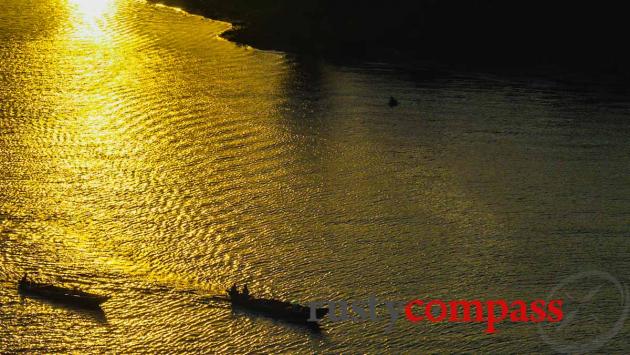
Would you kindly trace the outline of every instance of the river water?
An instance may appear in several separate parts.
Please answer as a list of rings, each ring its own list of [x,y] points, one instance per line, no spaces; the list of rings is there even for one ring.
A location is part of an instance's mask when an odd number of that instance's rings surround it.
[[[130,0],[5,0],[0,3],[0,352],[90,353],[95,352],[355,353],[448,352],[552,352],[574,343],[584,348],[596,334],[612,329],[613,335],[597,346],[604,353],[627,353],[630,322],[615,323],[628,310],[623,288],[630,276],[630,105],[629,97],[593,86],[567,86],[551,81],[452,73],[434,76],[377,63],[352,66],[302,62],[286,55],[239,46],[217,37],[231,25],[187,14],[176,9]],[[559,333],[531,323],[501,323],[495,335],[484,334],[484,324],[410,323],[401,319],[390,329],[387,320],[353,323],[324,320],[321,334],[207,301],[204,296],[219,294],[233,282],[248,283],[253,293],[304,302],[317,299],[364,301],[372,294],[383,300],[438,299],[538,299],[560,287],[564,297],[599,297],[598,305]],[[25,271],[35,277],[114,296],[97,315],[18,296],[16,281]],[[402,104],[392,109],[386,104],[391,94]]]

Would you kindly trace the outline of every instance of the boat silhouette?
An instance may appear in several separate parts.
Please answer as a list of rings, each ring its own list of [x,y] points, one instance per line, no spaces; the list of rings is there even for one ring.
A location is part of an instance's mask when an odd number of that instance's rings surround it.
[[[44,299],[61,303],[77,307],[92,309],[100,309],[100,305],[108,300],[111,297],[94,294],[82,291],[76,288],[67,288],[45,283],[41,283],[30,280],[25,277],[24,277],[18,282],[18,291],[23,295],[40,297]]]
[[[257,312],[272,318],[280,319],[286,321],[317,327],[320,324],[316,321],[325,317],[328,312],[328,308],[316,308],[313,313],[317,320],[312,320],[311,309],[310,307],[294,303],[272,299],[258,298],[252,296],[245,292],[241,293],[234,288],[227,290],[227,296],[226,301],[230,302],[233,308],[238,308]]]

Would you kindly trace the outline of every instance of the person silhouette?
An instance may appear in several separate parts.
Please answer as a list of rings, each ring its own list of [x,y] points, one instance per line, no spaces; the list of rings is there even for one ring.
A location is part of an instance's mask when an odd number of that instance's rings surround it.
[[[243,288],[242,294],[245,299],[248,299],[250,295],[249,294],[249,290],[247,286],[247,284],[245,284]]]

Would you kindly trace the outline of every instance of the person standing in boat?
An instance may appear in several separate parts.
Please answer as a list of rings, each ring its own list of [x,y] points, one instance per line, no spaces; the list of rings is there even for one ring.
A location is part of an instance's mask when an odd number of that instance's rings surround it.
[[[250,295],[249,294],[249,290],[247,286],[247,284],[244,284],[243,290],[242,293],[244,299],[249,299]]]
[[[238,289],[236,284],[233,284],[231,288],[230,288],[228,292],[231,298],[232,297],[237,297],[235,296],[239,294]]]

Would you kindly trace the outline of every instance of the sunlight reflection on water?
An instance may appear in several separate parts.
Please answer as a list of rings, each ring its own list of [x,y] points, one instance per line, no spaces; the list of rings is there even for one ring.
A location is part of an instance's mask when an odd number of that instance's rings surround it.
[[[371,293],[390,300],[426,296],[446,298],[529,298],[545,296],[557,281],[589,264],[619,276],[628,274],[628,228],[630,185],[628,105],[626,100],[590,105],[587,93],[478,76],[452,76],[441,79],[412,78],[383,64],[347,67],[299,62],[286,56],[246,49],[216,37],[231,25],[140,1],[8,0],[0,6],[0,215],[0,351],[55,352],[311,352],[454,351],[517,352],[524,346],[546,353],[535,327],[505,326],[493,341],[471,325],[401,325],[385,336],[386,324],[326,324],[324,335],[201,302],[202,295],[220,293],[233,282],[248,282],[254,292],[286,299],[364,299]],[[26,271],[45,279],[115,296],[104,305],[105,319],[17,296],[14,281]],[[385,105],[392,94],[402,103],[396,110]]]

